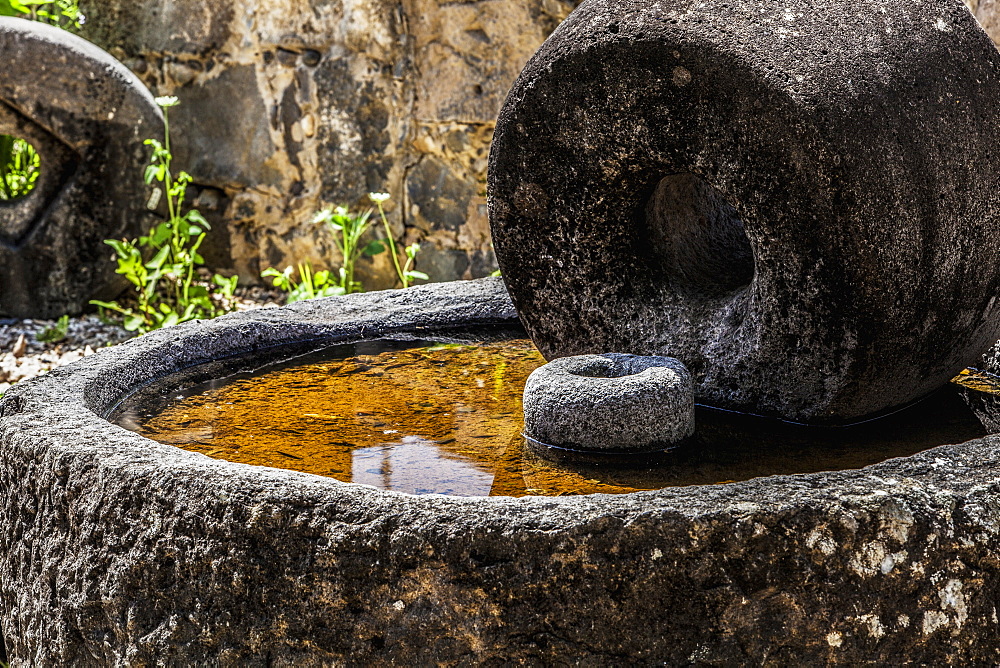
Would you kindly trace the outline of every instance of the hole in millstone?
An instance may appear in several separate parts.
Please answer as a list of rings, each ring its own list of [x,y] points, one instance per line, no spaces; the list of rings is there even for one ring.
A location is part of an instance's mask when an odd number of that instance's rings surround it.
[[[0,634],[0,663],[7,665],[9,661],[5,642],[2,634]]]
[[[751,246],[739,214],[720,192],[699,176],[691,173],[681,173],[665,177],[657,185],[647,204],[646,217],[656,269],[678,290],[706,297],[720,296],[749,285],[754,275],[754,260]]]
[[[664,363],[667,358],[619,355],[603,355],[590,359],[577,358],[565,369],[572,375],[593,378],[612,379],[621,378],[639,374],[653,367],[670,366]]]
[[[40,173],[40,157],[34,147],[24,139],[8,135],[0,135],[0,201],[9,201],[19,199],[30,194],[34,188]]]

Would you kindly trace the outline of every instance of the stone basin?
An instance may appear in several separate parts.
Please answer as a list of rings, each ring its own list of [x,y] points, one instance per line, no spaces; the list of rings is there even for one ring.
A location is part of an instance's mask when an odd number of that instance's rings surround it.
[[[996,604],[1000,555],[1000,437],[990,436],[851,471],[760,478],[744,482],[626,494],[551,498],[412,496],[284,470],[224,462],[150,441],[103,419],[121,398],[157,378],[200,364],[254,354],[261,362],[343,341],[399,334],[427,335],[459,326],[511,326],[517,317],[500,280],[486,279],[313,301],[178,326],[142,337],[16,387],[0,400],[0,625],[8,654],[15,665],[136,665],[160,663],[289,664],[621,663],[869,662],[984,663],[1000,660]]]

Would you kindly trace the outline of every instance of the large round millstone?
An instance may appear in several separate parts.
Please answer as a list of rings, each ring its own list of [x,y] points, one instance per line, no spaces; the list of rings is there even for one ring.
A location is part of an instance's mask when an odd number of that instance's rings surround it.
[[[14,666],[251,665],[701,665],[994,665],[1000,658],[996,609],[1000,575],[1000,436],[987,437],[849,471],[758,478],[739,483],[671,488],[634,494],[543,498],[412,496],[285,470],[225,462],[148,440],[101,419],[124,395],[163,375],[254,352],[261,364],[285,346],[311,350],[339,341],[396,334],[425,337],[449,328],[516,325],[517,316],[498,279],[307,301],[157,331],[11,388],[0,400],[0,634]]]
[[[0,77],[0,133],[28,140],[41,157],[40,175],[34,189],[21,199],[0,203],[0,315],[23,317],[53,317],[81,311],[91,299],[113,299],[125,286],[124,279],[116,274],[111,250],[102,240],[138,236],[148,227],[147,203],[150,192],[142,177],[150,153],[143,140],[162,137],[163,117],[149,92],[129,70],[100,48],[65,31],[23,19],[0,17],[0,60],[6,64]]]
[[[723,3],[650,3],[586,0],[553,34],[522,72],[500,114],[490,159],[488,204],[497,256],[517,311],[546,358],[611,351],[678,357],[692,370],[699,402],[804,422],[848,422],[900,406],[935,390],[1000,336],[1000,152],[994,129],[1000,122],[1000,55],[959,0],[920,0],[892,5],[871,1],[764,0]]]

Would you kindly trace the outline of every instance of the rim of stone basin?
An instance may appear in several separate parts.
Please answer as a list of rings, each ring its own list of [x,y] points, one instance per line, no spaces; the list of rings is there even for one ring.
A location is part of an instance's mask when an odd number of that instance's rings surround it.
[[[409,496],[298,472],[226,462],[148,440],[101,418],[126,393],[152,380],[212,359],[256,352],[265,357],[280,346],[320,347],[340,340],[428,333],[461,325],[513,325],[517,318],[499,278],[305,302],[178,326],[136,339],[14,388],[0,402],[0,624],[10,658],[25,664],[75,663],[126,664],[181,661],[359,662],[622,660],[723,663],[746,659],[977,661],[997,658],[994,592],[1000,584],[1000,438],[992,436],[850,471],[770,477],[723,485],[576,497],[481,497]]]

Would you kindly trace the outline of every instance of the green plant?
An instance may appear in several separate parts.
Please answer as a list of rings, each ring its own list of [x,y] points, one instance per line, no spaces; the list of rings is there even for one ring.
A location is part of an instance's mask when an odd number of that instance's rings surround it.
[[[53,325],[46,327],[36,335],[36,339],[40,342],[52,343],[56,343],[65,339],[68,333],[69,323],[69,315],[62,315]]]
[[[385,251],[388,244],[396,273],[405,289],[413,279],[429,279],[425,273],[413,269],[420,246],[415,243],[404,248],[405,263],[400,265],[395,243],[382,205],[390,196],[384,193],[370,193],[369,197],[377,206],[387,237],[380,240],[373,240],[362,246],[362,238],[372,225],[372,208],[360,214],[353,214],[344,206],[324,209],[315,215],[312,222],[326,225],[343,257],[343,263],[337,273],[338,279],[334,279],[328,271],[313,271],[310,262],[298,263],[298,282],[293,277],[294,268],[289,266],[282,272],[274,268],[268,268],[260,275],[264,278],[269,278],[274,286],[288,293],[288,302],[318,297],[341,295],[364,291],[362,284],[354,278],[356,263],[361,257],[377,255]]]
[[[313,223],[322,223],[326,225],[343,257],[343,263],[339,271],[339,286],[342,290],[339,294],[347,294],[364,291],[362,284],[354,278],[356,261],[363,256],[373,256],[385,251],[385,247],[379,240],[374,240],[361,247],[361,238],[370,227],[372,210],[356,215],[351,214],[345,206],[321,210],[313,219]]]
[[[383,208],[383,203],[391,197],[386,193],[369,193],[369,197],[376,205],[386,233],[386,239],[396,272],[403,289],[408,288],[411,281],[416,279],[429,280],[428,275],[413,269],[416,256],[420,250],[420,245],[415,243],[404,248],[406,259],[405,264],[401,267],[394,238]]]
[[[85,17],[80,10],[78,0],[0,0],[0,16],[11,16],[20,17],[41,22],[71,30],[79,29],[85,21]]]
[[[0,200],[12,200],[27,194],[32,190],[39,174],[40,164],[39,156],[32,146],[25,140],[8,135],[0,135]]]
[[[122,314],[126,330],[142,333],[194,319],[215,317],[231,309],[231,302],[238,281],[237,277],[227,278],[215,274],[207,285],[196,279],[195,266],[205,262],[198,252],[210,225],[196,209],[184,210],[186,189],[192,178],[183,170],[173,177],[168,110],[179,103],[175,97],[162,97],[155,100],[164,109],[164,142],[149,138],[145,143],[153,148],[153,155],[145,173],[146,183],[161,182],[166,200],[168,219],[158,224],[138,240],[105,240],[115,250],[118,266],[117,273],[124,275],[136,289],[136,307],[125,307],[116,302],[90,301],[96,305]]]
[[[310,263],[306,261],[297,264],[299,281],[292,279],[293,267],[289,266],[282,272],[270,267],[260,274],[264,278],[272,278],[272,285],[287,293],[287,303],[322,297],[341,295],[345,294],[343,287],[334,282],[329,271],[323,270],[314,272]]]

